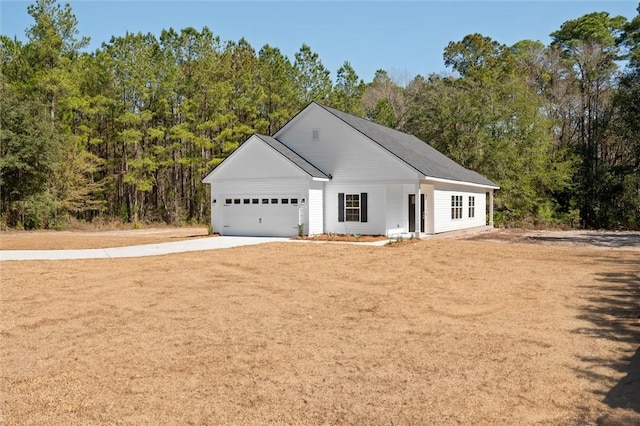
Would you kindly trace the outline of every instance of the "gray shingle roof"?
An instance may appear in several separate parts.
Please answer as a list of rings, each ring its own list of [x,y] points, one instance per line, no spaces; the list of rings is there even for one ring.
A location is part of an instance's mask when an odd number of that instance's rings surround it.
[[[484,185],[497,188],[498,185],[476,172],[465,168],[426,143],[416,137],[378,124],[340,111],[323,105],[317,104],[349,125],[406,163],[425,176],[429,177]]]
[[[270,136],[256,134],[256,136],[280,153],[312,177],[318,178],[331,179],[328,175],[318,169],[281,142]]]

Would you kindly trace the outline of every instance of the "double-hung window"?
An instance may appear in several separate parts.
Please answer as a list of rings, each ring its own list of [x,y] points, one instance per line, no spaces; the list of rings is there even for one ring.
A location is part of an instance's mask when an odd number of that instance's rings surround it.
[[[451,219],[461,219],[463,216],[463,196],[453,195],[451,197]]]
[[[345,221],[350,222],[360,222],[360,194],[345,194]]]
[[[356,193],[352,194],[346,193],[338,193],[338,222],[360,222],[362,223],[367,222],[368,218],[367,209],[367,193]]]
[[[475,216],[475,197],[473,196],[469,196],[468,203],[468,217],[470,218],[474,218]]]

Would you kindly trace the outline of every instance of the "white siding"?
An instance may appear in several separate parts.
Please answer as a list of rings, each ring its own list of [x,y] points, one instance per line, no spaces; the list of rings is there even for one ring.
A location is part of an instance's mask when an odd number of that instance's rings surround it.
[[[295,165],[289,160],[262,141],[258,137],[253,136],[242,145],[224,162],[215,169],[212,177],[216,183],[222,180],[233,179],[253,179],[292,178],[309,177],[306,173]]]
[[[312,182],[309,191],[308,204],[308,218],[305,222],[305,231],[310,235],[324,234],[324,203],[323,190],[324,184],[321,182]]]
[[[332,175],[334,180],[345,181],[362,181],[390,183],[399,180],[409,181],[417,178],[417,173],[402,161],[321,107],[315,105],[311,105],[274,136],[294,151],[324,172]],[[312,140],[312,129],[320,129],[319,140]]]
[[[325,184],[325,233],[348,234],[379,235],[386,235],[385,197],[386,185],[374,185],[364,182],[357,184],[352,183],[348,184],[334,184],[332,181],[331,185]],[[353,194],[367,193],[367,222],[338,222],[338,193]]]
[[[434,205],[435,207],[434,198],[434,185],[422,185],[422,189],[425,194],[426,199],[425,202],[425,228],[427,228],[422,231],[428,234],[434,234]]]
[[[408,203],[408,196],[405,195],[406,191],[402,188],[410,185],[393,184],[395,185],[387,185],[386,190],[386,219],[387,235],[403,234],[408,232],[408,216],[406,212],[407,207],[403,207]]]
[[[449,231],[464,229],[486,225],[486,191],[483,189],[458,185],[434,184],[434,232],[439,233]],[[463,197],[462,219],[451,219],[451,196],[458,195]],[[469,200],[470,196],[475,198],[475,217],[469,218],[468,212]]]

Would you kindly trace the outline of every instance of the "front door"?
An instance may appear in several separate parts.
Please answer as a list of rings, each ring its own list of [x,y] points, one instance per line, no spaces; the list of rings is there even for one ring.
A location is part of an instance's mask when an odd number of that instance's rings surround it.
[[[409,194],[409,201],[408,205],[409,213],[409,232],[415,232],[415,194]],[[421,232],[425,232],[425,194],[420,194],[421,203],[420,208],[420,228]]]

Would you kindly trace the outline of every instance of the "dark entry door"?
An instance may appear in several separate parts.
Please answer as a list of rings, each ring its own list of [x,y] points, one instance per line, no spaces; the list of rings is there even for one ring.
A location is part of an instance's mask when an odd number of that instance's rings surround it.
[[[409,200],[408,204],[409,212],[409,232],[415,232],[415,194],[409,194]],[[425,216],[424,212],[425,204],[425,194],[420,194],[420,200],[421,198],[420,207],[420,228],[421,232],[425,232]]]

